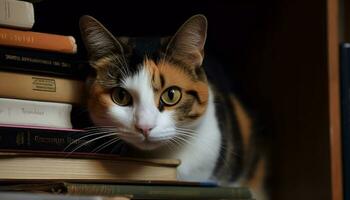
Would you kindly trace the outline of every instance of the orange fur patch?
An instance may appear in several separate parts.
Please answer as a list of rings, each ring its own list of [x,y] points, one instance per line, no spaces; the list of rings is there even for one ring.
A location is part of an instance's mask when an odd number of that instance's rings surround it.
[[[176,66],[173,66],[173,64],[166,62],[162,62],[162,61],[157,64],[153,60],[146,59],[144,63],[148,69],[152,80],[153,87],[156,89],[155,93],[155,101],[158,106],[159,102],[159,99],[164,90],[172,86],[176,86],[182,89],[182,99],[177,105],[169,107],[165,107],[165,109],[175,109],[181,105],[181,101],[183,102],[187,99],[192,98],[185,91],[196,91],[199,98],[199,102],[195,102],[192,108],[192,111],[188,114],[193,115],[201,115],[206,109],[207,104],[208,100],[208,84],[205,82],[197,80],[193,80],[190,74],[189,74],[184,70],[180,67]],[[164,76],[165,83],[163,88],[161,88],[161,80],[160,76]]]
[[[243,107],[242,105],[236,97],[232,96],[231,97],[231,101],[234,108],[235,109],[239,127],[241,131],[242,136],[242,140],[243,144],[244,152],[247,152],[249,147],[250,139],[251,141],[252,127],[252,121],[250,117]]]
[[[262,158],[261,158],[258,162],[253,176],[245,183],[247,186],[251,188],[255,196],[255,198],[265,200],[267,199],[266,193],[264,189],[264,181],[266,174],[266,160]]]
[[[93,83],[90,89],[88,104],[88,106],[91,112],[93,112],[95,116],[104,116],[106,112],[108,109],[109,108],[114,105],[114,104],[110,96],[110,90],[105,89],[95,82],[96,83]]]

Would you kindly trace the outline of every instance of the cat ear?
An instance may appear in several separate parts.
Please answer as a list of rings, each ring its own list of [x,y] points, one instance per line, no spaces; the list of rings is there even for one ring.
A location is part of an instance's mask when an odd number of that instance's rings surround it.
[[[80,18],[79,24],[83,42],[84,42],[86,48],[90,57],[90,61],[96,61],[101,58],[112,53],[117,54],[124,55],[124,50],[122,45],[104,26],[98,21],[94,18],[87,15],[85,15]]]
[[[203,61],[204,55],[204,47],[206,39],[207,33],[207,18],[203,15],[194,15],[183,24],[172,38],[169,43],[166,50],[168,55],[173,59],[183,62],[187,65],[193,67],[197,67],[201,66]]]

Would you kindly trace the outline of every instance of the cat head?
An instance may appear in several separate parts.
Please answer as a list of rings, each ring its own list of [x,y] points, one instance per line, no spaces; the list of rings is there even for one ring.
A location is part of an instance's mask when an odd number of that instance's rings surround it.
[[[206,110],[208,102],[208,82],[202,66],[207,28],[207,19],[202,15],[195,15],[186,21],[173,36],[156,39],[146,39],[122,37],[115,37],[97,20],[89,16],[83,16],[80,20],[80,29],[84,43],[89,55],[89,61],[95,72],[94,77],[89,82],[88,108],[91,118],[96,125],[114,129],[119,138],[140,149],[147,150],[154,149],[178,137],[195,133],[191,131],[199,122]]]

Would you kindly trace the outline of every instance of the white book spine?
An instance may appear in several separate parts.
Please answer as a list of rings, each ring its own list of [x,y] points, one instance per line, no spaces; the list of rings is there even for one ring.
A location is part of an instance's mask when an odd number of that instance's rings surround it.
[[[5,124],[18,125],[37,126],[41,126],[55,128],[72,128],[71,119],[70,114],[72,109],[72,105],[63,103],[44,102],[27,100],[10,99],[4,98],[0,98],[0,123]]]
[[[33,4],[29,2],[16,0],[0,0],[0,25],[7,27],[14,28],[26,29],[30,29],[33,27],[35,19],[34,18],[34,11]]]

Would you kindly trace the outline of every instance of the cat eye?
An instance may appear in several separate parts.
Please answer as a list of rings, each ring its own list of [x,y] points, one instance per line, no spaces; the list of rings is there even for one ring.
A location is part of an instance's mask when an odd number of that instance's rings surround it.
[[[178,103],[180,100],[182,96],[182,94],[180,88],[174,86],[165,90],[161,96],[161,102],[165,104],[167,106],[172,106]]]
[[[112,92],[111,97],[114,103],[115,103],[120,106],[126,106],[131,105],[132,101],[132,98],[130,94],[124,89],[120,87],[115,87]]]

